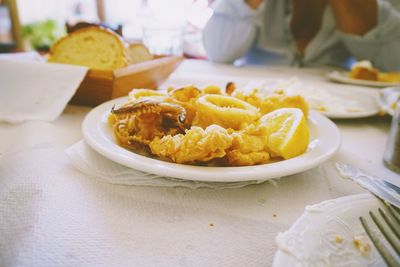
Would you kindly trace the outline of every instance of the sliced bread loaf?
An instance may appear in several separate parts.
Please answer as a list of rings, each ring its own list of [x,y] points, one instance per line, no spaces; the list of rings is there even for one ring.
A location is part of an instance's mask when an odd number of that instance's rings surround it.
[[[127,45],[119,35],[107,29],[99,27],[87,27],[73,32],[57,41],[52,47],[50,51],[49,62],[72,64],[86,66],[93,69],[112,70],[126,66],[128,63],[127,54]]]
[[[130,43],[128,47],[127,48],[126,52],[128,63],[129,64],[134,64],[146,61],[151,60],[154,58],[153,56],[145,46],[141,43]]]

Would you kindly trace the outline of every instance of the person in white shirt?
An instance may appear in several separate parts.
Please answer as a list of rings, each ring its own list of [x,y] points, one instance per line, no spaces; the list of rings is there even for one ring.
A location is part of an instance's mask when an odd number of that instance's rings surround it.
[[[250,61],[270,63],[275,62],[296,65],[329,65],[343,67],[350,58],[358,60],[370,60],[374,66],[384,71],[400,70],[400,0],[217,0],[213,6],[214,12],[203,32],[203,42],[209,60],[216,62],[231,63],[240,58],[245,57]]]

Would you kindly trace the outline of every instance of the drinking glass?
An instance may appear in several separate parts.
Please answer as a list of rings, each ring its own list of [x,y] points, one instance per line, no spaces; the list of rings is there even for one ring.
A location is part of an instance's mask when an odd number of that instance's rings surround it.
[[[148,24],[143,26],[143,42],[145,46],[149,49],[152,54],[159,55],[174,55],[181,56],[183,53],[183,31],[182,27],[176,26],[163,25],[161,24]]]

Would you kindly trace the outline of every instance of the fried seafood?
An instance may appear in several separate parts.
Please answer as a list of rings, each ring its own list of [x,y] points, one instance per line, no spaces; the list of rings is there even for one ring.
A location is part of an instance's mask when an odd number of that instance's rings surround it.
[[[196,99],[201,93],[202,95],[202,91],[196,87],[192,85],[188,86],[179,88],[173,89],[167,93],[170,95],[176,100],[183,102],[188,102],[193,99]]]
[[[200,97],[197,101],[197,114],[192,124],[204,128],[212,124],[217,124],[227,129],[232,128],[230,129],[238,130],[247,124],[251,124],[260,116],[257,108],[239,99],[230,96],[218,95],[207,95],[207,94]]]
[[[232,94],[235,90],[236,89],[236,85],[232,82],[228,82],[225,88],[225,93],[228,95],[232,95]]]
[[[241,91],[234,92],[234,97],[242,100],[258,108],[263,115],[278,109],[283,108],[292,107],[301,109],[306,117],[308,116],[308,105],[303,97],[299,95],[289,95],[281,94],[277,93],[272,95],[264,95],[260,93],[256,88],[250,93],[245,93]]]
[[[234,132],[230,135],[233,137],[232,144],[227,154],[227,158],[229,165],[236,166],[247,166],[266,163],[270,160],[270,155],[268,145],[268,131],[265,125],[260,124],[260,125],[251,124],[240,131]]]
[[[184,132],[186,128],[185,119],[186,121],[186,113],[185,109],[178,105],[149,99],[145,99],[138,102],[125,105],[118,109],[113,108],[111,112],[114,117],[108,121],[115,121],[114,126],[114,132],[118,140],[122,145],[131,146],[137,143],[147,145],[157,136],[172,135]]]
[[[129,93],[128,98],[130,102],[137,102],[144,99],[154,99],[159,101],[163,101],[168,97],[167,94],[150,89],[134,89]]]
[[[209,85],[205,87],[202,90],[204,94],[222,94],[222,91],[220,87],[215,85]]]
[[[233,137],[229,135],[227,130],[217,125],[211,125],[204,130],[199,127],[193,126],[183,134],[178,134],[173,136],[169,135],[159,138],[155,138],[149,145],[152,153],[162,158],[166,158],[178,163],[185,163],[206,162],[212,159],[224,157],[227,149],[231,146]]]
[[[235,89],[236,85],[230,81],[224,89],[213,84],[200,89],[191,85],[177,88],[169,87],[166,93],[147,89],[134,89],[129,95],[129,102],[121,107],[112,109],[107,122],[113,126],[114,134],[119,144],[140,154],[156,156],[163,160],[186,164],[194,164],[212,166],[248,166],[267,163],[277,159],[288,159],[304,153],[308,146],[308,127],[304,114],[308,114],[308,107],[304,99],[300,96],[288,96],[283,93],[276,92],[271,95],[263,95],[256,89],[249,93]]]
[[[267,163],[270,159],[270,156],[268,152],[262,151],[255,151],[247,153],[244,153],[239,150],[232,150],[227,153],[227,159],[230,166],[250,166],[254,165]]]
[[[166,100],[168,102],[180,105],[181,106],[186,110],[186,121],[188,125],[192,124],[192,122],[196,114],[196,101],[201,94],[203,94],[201,90],[193,86],[185,86],[187,87],[178,88],[170,90],[168,93],[170,97]]]

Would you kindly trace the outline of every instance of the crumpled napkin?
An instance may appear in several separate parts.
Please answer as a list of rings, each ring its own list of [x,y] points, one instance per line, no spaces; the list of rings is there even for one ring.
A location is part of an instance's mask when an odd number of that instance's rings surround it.
[[[88,69],[87,67],[51,63],[39,62],[34,60],[28,61],[17,59],[13,60],[12,57],[4,58],[0,58],[0,121],[4,121],[12,123],[17,123],[29,120],[34,120],[53,121],[60,115],[69,101],[75,93],[80,84],[84,78]]]
[[[71,160],[74,166],[82,172],[86,174],[100,179],[106,182],[114,184],[145,186],[174,187],[184,187],[193,189],[202,188],[212,188],[217,189],[234,188],[238,188],[253,184],[257,184],[265,182],[256,180],[237,182],[204,182],[179,179],[168,177],[164,177],[157,175],[143,172],[123,166],[110,160],[99,154],[91,148],[84,141],[80,141],[72,146],[65,151]]]

